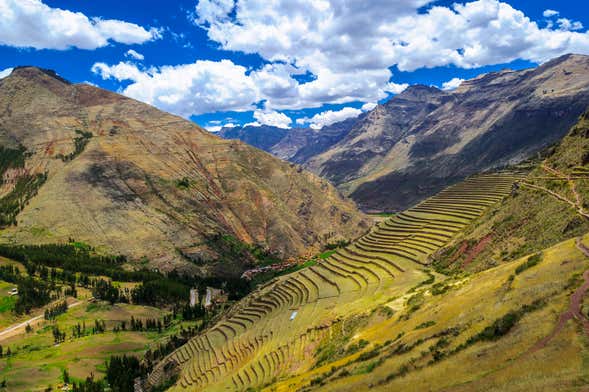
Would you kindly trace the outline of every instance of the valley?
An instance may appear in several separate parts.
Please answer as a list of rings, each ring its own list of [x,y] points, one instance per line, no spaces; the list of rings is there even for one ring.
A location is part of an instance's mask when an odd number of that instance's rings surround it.
[[[138,102],[90,86],[72,85],[46,70],[22,66],[0,82],[0,135],[6,144],[0,151],[0,173],[3,177],[0,202],[0,388],[19,391],[57,390],[90,391],[297,391],[426,390],[449,391],[496,390],[581,390],[589,381],[586,363],[589,345],[589,114],[586,110],[569,125],[577,106],[559,114],[558,133],[547,131],[545,138],[505,154],[498,160],[468,167],[447,163],[457,169],[433,187],[426,172],[379,193],[380,200],[400,200],[414,182],[422,190],[404,201],[409,208],[368,208],[379,213],[363,214],[325,179],[305,171],[304,166],[280,160],[242,142],[221,139],[188,122]],[[431,104],[411,106],[434,94],[439,105],[448,104],[448,94],[416,86],[391,101],[390,105],[408,105],[418,112],[396,120],[414,123],[414,116],[431,117]],[[539,75],[570,62],[585,64],[585,57],[569,56],[544,66]],[[322,136],[320,150],[346,132],[341,123]],[[295,136],[286,131],[271,141],[262,134],[256,141],[281,144]],[[582,90],[577,79],[570,81],[572,91]],[[464,85],[462,95],[484,79]],[[383,109],[360,116],[364,122]],[[302,149],[291,157],[311,154]]]

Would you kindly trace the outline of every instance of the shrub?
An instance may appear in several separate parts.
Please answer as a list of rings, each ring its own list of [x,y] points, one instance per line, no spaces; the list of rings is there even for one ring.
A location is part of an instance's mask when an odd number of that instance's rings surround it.
[[[542,258],[542,253],[540,252],[531,256],[523,263],[518,266],[515,271],[515,274],[520,274],[524,271],[535,266],[541,262]]]

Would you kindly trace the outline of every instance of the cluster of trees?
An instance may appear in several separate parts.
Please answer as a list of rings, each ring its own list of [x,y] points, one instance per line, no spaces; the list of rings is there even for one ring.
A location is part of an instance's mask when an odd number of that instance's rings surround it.
[[[66,300],[62,301],[57,304],[45,309],[44,315],[44,319],[47,320],[52,320],[56,318],[57,316],[66,312],[68,308],[68,307]]]
[[[92,247],[82,246],[78,246],[71,244],[17,245],[19,246],[7,245],[0,245],[0,255],[23,263],[27,268],[32,270],[42,266],[58,268],[70,273],[74,273],[79,272],[91,275],[103,275],[111,277],[116,280],[127,280],[117,278],[124,278],[128,271],[123,270],[120,265],[126,261],[125,256],[103,256],[94,254]]]
[[[61,159],[64,162],[68,162],[76,158],[79,154],[83,152],[86,146],[89,142],[93,135],[91,132],[84,131],[78,130],[74,130],[78,136],[74,138],[74,151],[67,155],[59,154],[57,157]]]
[[[9,357],[14,354],[10,347],[7,347],[5,351],[4,348],[1,344],[0,346],[0,358]]]
[[[185,306],[183,307],[181,312],[183,320],[196,320],[205,317],[206,313],[205,307],[200,304],[196,304],[193,308],[189,304],[185,304]]]
[[[14,310],[17,314],[29,313],[31,309],[43,306],[50,302],[51,300],[56,298],[56,295],[52,297],[52,292],[55,288],[54,284],[44,282],[36,279],[30,276],[22,276],[17,280],[18,298],[16,302]]]
[[[18,280],[21,276],[19,269],[15,266],[11,265],[8,265],[4,266],[0,266],[0,279],[11,283],[17,283]]]
[[[105,321],[101,320],[94,320],[94,325],[91,329],[87,329],[85,321],[78,323],[72,327],[72,338],[78,338],[83,337],[89,335],[104,333],[106,330],[106,325]]]
[[[54,343],[57,344],[65,341],[66,335],[67,334],[63,331],[61,331],[57,325],[54,325],[52,329],[52,331],[54,339]]]
[[[0,198],[0,227],[6,227],[12,225],[17,225],[16,217],[24,208],[28,203],[30,199],[37,195],[39,188],[47,181],[47,173],[41,173],[43,174],[29,175],[25,175],[18,178],[12,190],[6,195]]]
[[[145,360],[148,364],[152,364],[165,357],[176,349],[187,343],[189,339],[197,335],[203,328],[203,323],[199,327],[195,326],[191,326],[187,328],[181,327],[179,334],[173,334],[166,343],[159,343],[157,348],[152,350],[151,348],[147,350],[144,356]]]
[[[126,297],[120,293],[120,290],[116,287],[113,286],[111,282],[103,279],[100,279],[95,282],[92,292],[94,298],[107,301],[111,303],[111,305],[117,302],[128,302],[124,300]]]

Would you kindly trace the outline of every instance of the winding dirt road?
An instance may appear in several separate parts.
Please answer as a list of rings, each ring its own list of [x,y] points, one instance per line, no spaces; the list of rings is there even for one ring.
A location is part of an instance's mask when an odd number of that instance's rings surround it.
[[[26,328],[27,324],[32,325],[36,322],[44,318],[44,314],[40,314],[25,321],[11,326],[7,328],[0,331],[0,340],[2,340],[15,335],[22,330]],[[68,309],[72,308],[81,304],[84,301],[78,301],[68,305]]]

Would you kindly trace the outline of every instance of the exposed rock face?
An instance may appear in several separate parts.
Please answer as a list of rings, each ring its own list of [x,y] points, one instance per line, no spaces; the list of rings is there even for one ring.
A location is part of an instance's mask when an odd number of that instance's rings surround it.
[[[345,138],[323,153],[312,158],[306,163],[306,167],[332,181],[345,193],[349,195],[365,210],[401,210],[437,192],[446,186],[473,173],[521,160],[562,138],[589,104],[589,56],[569,55],[551,61],[535,69],[492,73],[464,82],[456,91],[444,92],[431,87],[414,86],[375,109],[355,125]]]
[[[18,216],[18,226],[5,229],[0,236],[0,240],[33,243],[65,241],[69,238],[87,242],[109,253],[122,253],[136,259],[146,256],[161,268],[197,268],[188,258],[204,260],[200,267],[202,273],[240,273],[244,268],[237,259],[233,265],[212,266],[205,261],[215,258],[203,239],[209,234],[228,233],[246,242],[264,245],[286,257],[299,255],[336,237],[355,237],[367,228],[368,221],[326,181],[292,164],[281,161],[241,142],[225,140],[210,134],[193,123],[123,96],[84,84],[72,85],[39,68],[21,67],[0,82],[0,144],[10,147],[21,145],[27,148],[26,171],[32,173],[48,173],[47,180],[36,195]],[[75,140],[83,132],[93,135],[77,154]]]
[[[567,55],[549,62],[535,69],[490,73],[465,82],[455,91],[445,92],[433,87],[415,85],[365,115],[318,131],[301,129],[288,131],[280,142],[264,149],[283,159],[302,164],[307,168],[331,181],[345,194],[350,195],[363,210],[398,211],[436,193],[448,185],[476,172],[522,160],[560,139],[589,104],[589,56]]]

